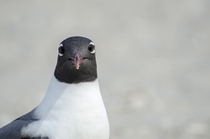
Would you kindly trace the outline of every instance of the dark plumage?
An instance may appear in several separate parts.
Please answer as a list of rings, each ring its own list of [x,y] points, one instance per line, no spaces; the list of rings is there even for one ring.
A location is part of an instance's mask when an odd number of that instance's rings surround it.
[[[39,119],[37,119],[33,117],[34,113],[34,110],[32,110],[32,111],[18,118],[9,124],[4,126],[5,127],[0,128],[0,139],[21,139],[21,135],[20,130],[21,132],[22,127],[26,126],[31,123],[38,120]]]
[[[93,44],[91,44],[92,41],[84,37],[70,37],[61,42],[61,46],[58,49],[62,56],[59,55],[57,61],[57,66],[56,66],[54,74],[57,79],[62,82],[69,83],[75,83],[91,81],[95,80],[97,77],[97,72],[96,68],[97,68],[96,64],[95,53],[90,53],[91,50],[93,52],[95,48]],[[78,70],[75,66],[75,60],[78,60],[80,63],[79,68]],[[93,49],[90,49],[90,46],[94,47]]]

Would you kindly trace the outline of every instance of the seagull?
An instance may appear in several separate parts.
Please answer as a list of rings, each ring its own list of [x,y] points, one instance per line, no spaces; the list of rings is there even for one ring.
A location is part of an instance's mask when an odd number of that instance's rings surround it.
[[[0,128],[0,139],[110,139],[110,132],[109,123],[106,111],[100,91],[97,74],[97,69],[95,53],[96,52],[94,43],[88,38],[80,36],[72,36],[62,41],[59,45],[57,63],[51,80],[48,88],[46,94],[40,104],[28,113],[20,117],[8,124]]]

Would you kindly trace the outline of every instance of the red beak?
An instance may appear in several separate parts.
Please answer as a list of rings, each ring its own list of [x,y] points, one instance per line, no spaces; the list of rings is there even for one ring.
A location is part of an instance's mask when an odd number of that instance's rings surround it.
[[[73,63],[74,63],[77,70],[79,69],[81,62],[82,64],[83,59],[80,55],[79,53],[76,53],[73,58]]]

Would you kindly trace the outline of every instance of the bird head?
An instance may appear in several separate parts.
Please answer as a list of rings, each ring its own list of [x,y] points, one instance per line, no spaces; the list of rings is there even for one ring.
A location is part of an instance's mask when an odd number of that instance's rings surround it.
[[[97,77],[97,70],[95,54],[95,46],[93,42],[89,39],[84,37],[76,36],[72,37],[70,37],[66,39],[61,42],[58,48],[58,55],[57,62],[54,74],[57,79],[58,80],[62,82],[69,83],[77,83],[91,81],[95,80]]]

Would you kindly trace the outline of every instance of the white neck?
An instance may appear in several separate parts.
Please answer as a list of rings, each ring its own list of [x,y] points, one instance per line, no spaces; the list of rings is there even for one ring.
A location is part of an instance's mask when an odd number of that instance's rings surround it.
[[[109,126],[106,112],[100,92],[100,91],[97,79],[96,81],[76,84],[68,84],[59,82],[53,75],[53,77],[50,84],[46,94],[43,100],[40,104],[35,110],[35,114],[36,118],[41,119],[37,122],[34,122],[21,130],[23,134],[29,134],[38,136],[42,136],[47,135],[51,139],[91,139],[95,138],[100,139],[109,139]]]

